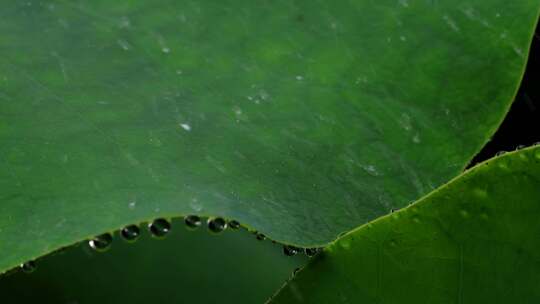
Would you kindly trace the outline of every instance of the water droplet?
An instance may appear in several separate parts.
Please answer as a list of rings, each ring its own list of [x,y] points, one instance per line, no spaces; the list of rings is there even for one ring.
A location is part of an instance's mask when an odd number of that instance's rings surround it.
[[[189,229],[195,229],[201,226],[201,219],[199,216],[195,215],[189,215],[184,218],[184,221],[186,225]]]
[[[171,229],[171,224],[166,219],[160,218],[155,220],[147,226],[152,236],[153,236],[157,238],[162,238],[166,236],[168,234]]]
[[[227,227],[227,223],[224,219],[220,217],[215,217],[217,218],[209,218],[207,224],[208,224],[208,228],[211,232],[215,233],[219,233],[226,229]]]
[[[137,240],[139,238],[140,234],[140,230],[138,226],[136,225],[130,225],[123,228],[120,233],[123,238],[127,241],[128,241],[132,242]]]
[[[305,248],[304,250],[305,254],[309,257],[311,257],[315,255],[319,252],[319,249],[317,248]]]
[[[299,250],[299,249],[293,246],[288,245],[284,245],[283,248],[283,253],[288,256],[293,256],[297,254]]]
[[[232,220],[228,222],[228,226],[232,229],[236,229],[235,230],[240,228],[240,224],[239,222],[235,220]]]
[[[262,241],[266,239],[266,236],[264,234],[256,232],[255,235],[256,235],[256,239]]]
[[[106,233],[101,235],[100,235],[89,241],[89,246],[93,249],[98,252],[103,252],[109,249],[113,239],[111,234],[110,233]]]
[[[36,269],[36,265],[34,261],[29,261],[20,265],[20,269],[25,273],[31,273],[35,271]]]

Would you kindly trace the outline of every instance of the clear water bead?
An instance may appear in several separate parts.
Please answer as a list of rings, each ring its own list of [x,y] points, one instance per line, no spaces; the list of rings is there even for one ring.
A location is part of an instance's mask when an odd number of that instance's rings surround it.
[[[169,233],[171,229],[171,225],[169,221],[165,219],[161,218],[158,218],[148,225],[148,228],[153,237],[159,238],[163,238],[164,237]]]
[[[109,249],[112,243],[113,238],[111,234],[110,233],[107,233],[97,236],[89,241],[89,246],[93,249],[98,252],[103,252]]]
[[[223,231],[227,228],[227,223],[224,219],[220,217],[215,217],[217,218],[209,218],[207,224],[208,224],[208,228],[211,232],[215,233],[219,233]]]
[[[130,225],[123,228],[120,233],[123,238],[127,241],[131,241],[129,242],[135,241],[139,238],[140,234],[140,230],[138,226],[136,225]]]

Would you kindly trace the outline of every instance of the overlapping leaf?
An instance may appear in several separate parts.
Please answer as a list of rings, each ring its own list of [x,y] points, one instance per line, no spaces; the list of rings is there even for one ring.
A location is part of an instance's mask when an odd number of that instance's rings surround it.
[[[361,227],[338,240],[330,246],[291,281],[270,303],[492,303],[534,303],[540,300],[540,291],[537,287],[540,276],[540,223],[537,218],[540,213],[540,145],[495,159],[478,166],[413,205]]]

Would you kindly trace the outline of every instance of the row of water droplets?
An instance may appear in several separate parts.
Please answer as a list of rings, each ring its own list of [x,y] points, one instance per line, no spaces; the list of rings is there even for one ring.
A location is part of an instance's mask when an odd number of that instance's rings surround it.
[[[522,145],[522,144],[515,146],[514,152],[515,151],[516,151],[531,147],[536,147],[540,146],[540,140],[529,145]],[[511,151],[501,150],[494,155],[496,156],[500,156],[505,154]]]
[[[208,229],[211,233],[218,234],[229,228],[237,231],[241,226],[239,222],[235,220],[228,221],[221,217],[212,217],[207,219],[207,225]],[[159,239],[165,238],[172,228],[171,222],[163,218],[157,218],[147,225],[148,230],[152,237]],[[111,246],[113,241],[113,237],[111,233],[105,233],[88,240],[88,246],[97,252],[106,252]],[[141,230],[139,225],[129,225],[124,227],[120,230],[120,234],[123,239],[128,242],[135,242],[141,235]],[[301,252],[305,253],[309,257],[316,255],[320,250],[320,248],[300,248],[290,245],[283,245],[283,253],[287,256],[294,256]],[[194,230],[202,226],[203,219],[196,215],[189,215],[184,217],[184,222],[188,230]],[[36,267],[35,261],[29,261],[20,265],[19,269],[26,273],[31,273],[35,271]],[[265,235],[255,230],[254,234],[257,240],[262,241],[266,239]],[[274,240],[272,243],[276,243]]]
[[[214,218],[208,218],[207,223],[208,229],[213,233],[217,234],[223,231],[228,227],[235,230],[240,229],[240,223],[235,220],[227,221],[219,216]],[[167,219],[159,218],[148,224],[148,229],[152,236],[156,238],[164,238],[171,229],[171,224]],[[89,246],[96,251],[103,252],[110,248],[113,238],[110,233],[105,233],[94,238],[88,241]],[[127,242],[133,242],[137,240],[141,233],[140,229],[138,225],[128,225],[120,230],[120,234]],[[293,256],[302,251],[309,257],[316,255],[320,250],[320,248],[306,248],[302,249],[291,245],[283,245],[283,253],[287,256]],[[202,219],[196,215],[189,215],[183,218],[187,228],[191,230],[196,229],[202,225]],[[36,268],[35,261],[30,261],[21,264],[19,268],[24,272],[29,273],[33,272]],[[257,240],[265,240],[267,236],[256,231],[254,233]],[[495,154],[495,156],[502,156],[508,152],[503,150]],[[527,147],[523,145],[518,145],[515,150],[520,150]],[[531,146],[540,146],[540,142],[536,142]],[[390,212],[393,213],[400,209],[391,209]],[[540,154],[538,151],[535,156],[540,159]],[[463,210],[461,216],[466,216]],[[276,243],[274,240],[272,243]]]

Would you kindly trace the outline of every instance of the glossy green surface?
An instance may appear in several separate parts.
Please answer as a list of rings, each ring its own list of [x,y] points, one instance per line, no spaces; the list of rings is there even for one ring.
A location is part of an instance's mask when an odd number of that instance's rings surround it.
[[[332,4],[321,1],[155,1],[38,1],[0,3],[0,178],[0,272],[51,251],[101,233],[160,216],[169,217],[194,213],[233,218],[279,241],[307,246],[331,242],[337,235],[415,200],[459,173],[488,138],[506,113],[520,80],[538,10],[538,0],[439,1],[353,0]]]
[[[241,304],[264,303],[291,275],[294,269],[304,263],[307,258],[302,256],[292,258],[284,256],[281,251],[281,247],[268,241],[257,241],[255,236],[245,231],[226,231],[219,235],[212,235],[202,226],[198,231],[187,231],[181,221],[173,221],[172,230],[164,240],[152,239],[142,225],[142,237],[136,243],[127,243],[117,235],[108,251],[103,253],[96,253],[85,243],[75,247],[70,247],[64,252],[48,256],[36,262],[36,270],[32,273],[18,273],[0,278],[0,293],[2,297],[2,303],[82,303],[200,303]]]
[[[540,299],[540,220],[540,145],[492,160],[478,166],[409,207],[365,225],[341,238],[331,245],[292,280],[271,303],[401,303],[537,303]]]

